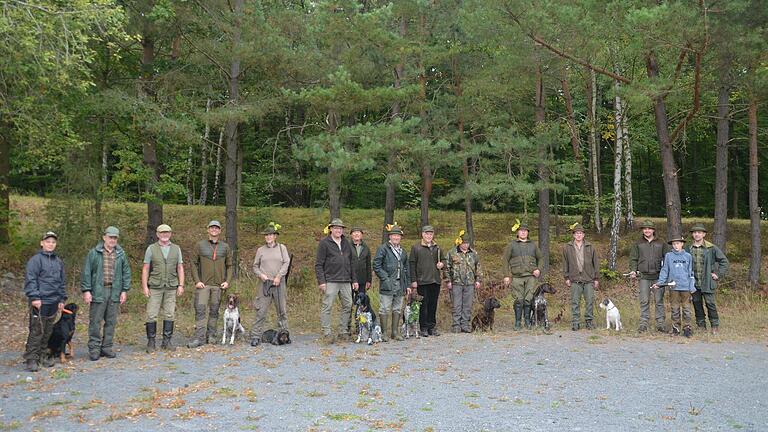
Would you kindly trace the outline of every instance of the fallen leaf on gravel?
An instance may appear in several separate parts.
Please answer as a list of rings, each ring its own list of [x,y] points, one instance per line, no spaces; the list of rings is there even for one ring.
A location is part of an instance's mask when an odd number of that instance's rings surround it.
[[[52,409],[50,410],[38,410],[34,411],[32,415],[29,419],[30,423],[38,420],[44,418],[56,417],[61,415],[61,411],[57,409]]]
[[[183,420],[189,420],[196,417],[208,417],[207,411],[203,410],[199,410],[190,408],[185,412],[176,414],[175,417],[179,418]]]

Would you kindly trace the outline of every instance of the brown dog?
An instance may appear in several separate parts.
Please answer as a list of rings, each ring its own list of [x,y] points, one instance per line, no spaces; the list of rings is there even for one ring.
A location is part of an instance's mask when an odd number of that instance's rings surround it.
[[[493,331],[493,325],[495,317],[495,309],[497,309],[501,306],[499,301],[494,297],[489,297],[483,304],[483,308],[478,310],[478,311],[471,321],[472,333],[477,329],[484,331]]]

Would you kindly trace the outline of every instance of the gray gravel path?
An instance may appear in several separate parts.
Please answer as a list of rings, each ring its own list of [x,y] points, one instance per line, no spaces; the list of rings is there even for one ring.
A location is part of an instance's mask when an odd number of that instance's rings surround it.
[[[91,362],[81,356],[71,365],[32,374],[23,372],[18,353],[0,353],[0,430],[137,431],[172,430],[217,431],[343,431],[394,430],[414,431],[599,430],[768,430],[768,348],[756,343],[714,343],[663,336],[641,339],[609,335],[603,331],[583,332],[548,335],[504,332],[493,335],[450,335],[369,346],[350,344],[320,347],[314,335],[297,335],[292,345],[282,347],[210,346],[195,350],[181,349],[172,354],[144,355],[138,346],[124,347],[118,359]]]

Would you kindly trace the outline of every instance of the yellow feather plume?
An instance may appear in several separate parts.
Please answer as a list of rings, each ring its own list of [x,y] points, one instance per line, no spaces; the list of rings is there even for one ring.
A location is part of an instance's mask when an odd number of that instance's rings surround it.
[[[330,225],[326,225],[323,230],[323,233],[326,235],[330,234]]]
[[[273,227],[275,231],[279,231],[281,227],[281,225],[274,222],[270,222],[268,225]]]
[[[569,225],[569,227],[572,231],[578,224],[578,222],[574,222],[573,224]]]
[[[513,225],[512,230],[514,232],[516,232],[520,226],[521,224],[520,220],[519,219],[515,219],[516,223]]]

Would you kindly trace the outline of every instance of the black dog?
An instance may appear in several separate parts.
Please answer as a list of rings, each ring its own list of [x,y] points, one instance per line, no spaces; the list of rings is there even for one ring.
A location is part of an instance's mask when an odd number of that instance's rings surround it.
[[[271,329],[264,332],[261,337],[261,341],[264,343],[270,343],[274,345],[284,345],[292,343],[290,337],[288,330],[277,330]]]
[[[493,331],[493,326],[495,318],[495,309],[497,309],[501,306],[499,301],[494,297],[489,297],[483,304],[482,309],[478,310],[471,323],[471,329],[473,333],[477,329],[483,331]]]
[[[549,324],[547,310],[547,302],[544,294],[556,294],[557,290],[548,283],[543,283],[537,287],[534,293],[534,303],[531,309],[531,314],[530,319],[534,326],[539,326],[543,325],[545,330],[549,330]]]
[[[66,305],[59,320],[54,326],[50,337],[48,341],[48,347],[52,358],[58,356],[63,364],[66,360],[66,349],[68,345],[70,357],[74,357],[74,351],[72,341],[76,327],[76,317],[78,310],[77,304],[71,303]]]

